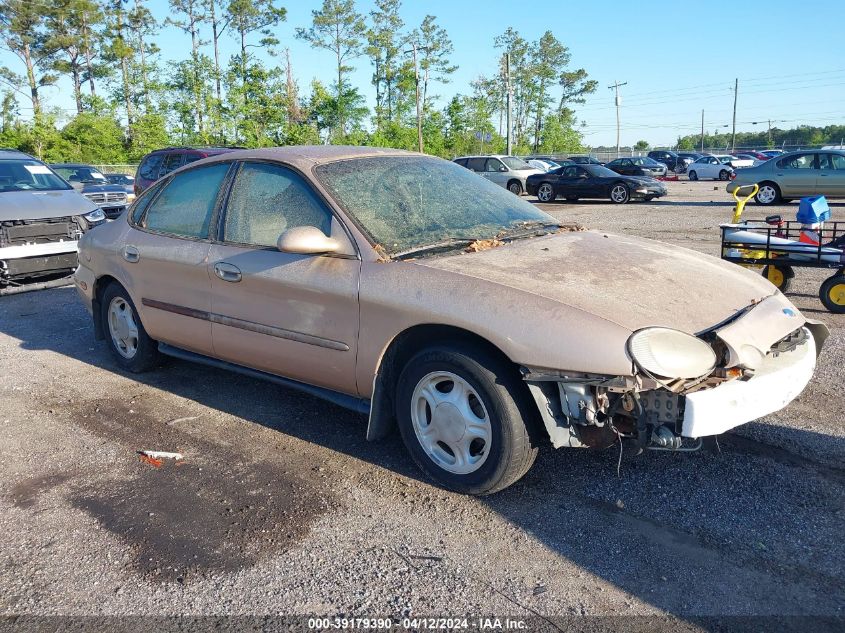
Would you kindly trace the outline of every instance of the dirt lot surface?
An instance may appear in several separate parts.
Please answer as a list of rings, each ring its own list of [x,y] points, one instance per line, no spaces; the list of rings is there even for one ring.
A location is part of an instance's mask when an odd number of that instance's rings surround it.
[[[790,298],[809,316],[826,322],[833,331],[812,384],[789,408],[720,438],[721,449],[690,454],[649,453],[624,459],[617,477],[618,451],[543,450],[533,470],[514,487],[486,499],[448,494],[424,481],[395,435],[380,443],[366,443],[364,418],[305,395],[236,375],[178,361],[139,377],[117,371],[103,343],[94,341],[89,318],[71,287],[0,297],[0,610],[3,614],[150,615],[189,614],[299,614],[380,616],[493,614],[517,616],[668,614],[684,619],[705,615],[845,615],[845,493],[845,317],[826,313],[816,296],[823,272],[799,271]],[[640,235],[718,254],[718,224],[730,219],[732,203],[720,182],[677,182],[666,200],[617,206],[601,202],[541,205],[557,217],[603,231]],[[157,468],[138,460],[139,449],[182,451],[185,463]],[[845,220],[845,207],[835,206],[834,219]],[[746,217],[766,214],[750,204]],[[798,206],[782,207],[791,219]]]

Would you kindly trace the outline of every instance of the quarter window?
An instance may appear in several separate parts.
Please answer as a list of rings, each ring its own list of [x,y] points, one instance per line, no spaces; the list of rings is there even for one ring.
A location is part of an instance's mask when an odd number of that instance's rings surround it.
[[[224,240],[229,242],[274,248],[280,235],[287,229],[304,226],[315,226],[328,235],[331,231],[331,214],[298,174],[282,166],[265,163],[245,163],[239,171],[234,181],[227,205],[224,229]]]
[[[229,162],[193,169],[174,176],[161,193],[149,207],[144,218],[143,226],[148,229],[186,237],[203,239],[208,237],[210,223],[221,185],[230,166]]]

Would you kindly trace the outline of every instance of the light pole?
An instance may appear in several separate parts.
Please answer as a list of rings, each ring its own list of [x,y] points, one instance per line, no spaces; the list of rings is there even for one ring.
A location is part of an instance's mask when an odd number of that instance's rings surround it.
[[[424,47],[419,47],[415,41],[412,46],[412,50],[406,51],[404,54],[413,53],[413,58],[415,77],[416,109],[418,145],[418,151],[423,154],[422,120],[422,116],[420,100],[419,79],[419,70],[417,60],[417,54],[418,50],[428,51],[428,49]]]
[[[627,82],[620,83],[617,80],[612,86],[608,86],[609,89],[615,90],[616,121],[617,133],[617,159],[620,155],[620,110],[621,102],[619,94],[619,88],[622,86],[627,85]]]

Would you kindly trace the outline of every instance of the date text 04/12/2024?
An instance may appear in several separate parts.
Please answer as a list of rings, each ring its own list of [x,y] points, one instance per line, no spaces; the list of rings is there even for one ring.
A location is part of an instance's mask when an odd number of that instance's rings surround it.
[[[507,618],[440,618],[430,617],[404,618],[396,620],[389,618],[309,618],[308,623],[308,628],[314,630],[348,630],[352,629],[375,630],[388,630],[396,628],[407,630],[466,630],[470,629],[481,630],[527,630],[527,625],[524,620]]]

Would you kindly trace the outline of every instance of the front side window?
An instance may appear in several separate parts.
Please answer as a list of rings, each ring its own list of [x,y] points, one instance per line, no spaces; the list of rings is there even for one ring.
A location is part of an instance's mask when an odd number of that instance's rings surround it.
[[[67,190],[72,188],[47,166],[33,159],[14,159],[12,160],[0,160],[0,192],[17,191],[30,191]]]
[[[453,163],[440,159],[421,156],[380,156],[338,161],[319,165],[316,169],[318,178],[343,208],[360,223],[373,240],[391,254],[450,240],[486,239],[536,223],[556,225],[556,220],[493,182],[473,175]]]
[[[815,154],[811,153],[806,154],[801,154],[781,159],[777,163],[777,167],[781,169],[815,169]]]
[[[486,162],[485,171],[490,172],[496,172],[505,171],[501,162],[497,159],[493,158],[489,158]]]
[[[825,170],[834,170],[845,171],[845,155],[835,154],[820,154],[819,157],[820,169]]]
[[[471,170],[477,172],[482,172],[485,170],[485,166],[486,160],[483,158],[472,158],[468,160],[467,167]]]
[[[287,229],[304,226],[315,226],[329,236],[331,229],[331,214],[298,174],[287,168],[269,163],[246,163],[240,169],[233,184],[227,204],[224,228],[224,241],[257,246],[274,247],[280,235]]]
[[[184,237],[204,239],[208,237],[210,223],[221,185],[230,167],[230,163],[218,163],[212,165],[186,171],[175,176],[165,186],[161,193],[148,208],[143,223],[144,228]]]

